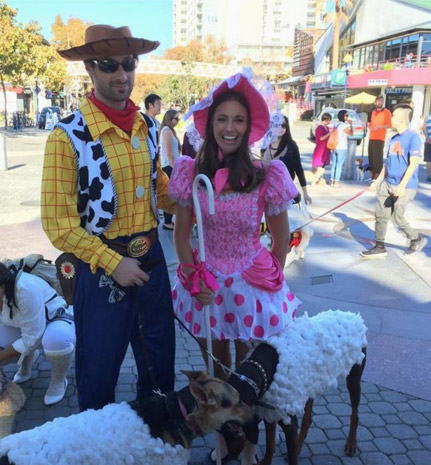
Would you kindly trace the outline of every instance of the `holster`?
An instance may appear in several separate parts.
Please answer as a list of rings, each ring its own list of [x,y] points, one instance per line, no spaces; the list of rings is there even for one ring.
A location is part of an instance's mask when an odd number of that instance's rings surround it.
[[[68,305],[73,305],[73,300],[76,276],[77,271],[78,259],[74,254],[70,253],[62,253],[55,261],[56,268],[58,277],[65,300]]]

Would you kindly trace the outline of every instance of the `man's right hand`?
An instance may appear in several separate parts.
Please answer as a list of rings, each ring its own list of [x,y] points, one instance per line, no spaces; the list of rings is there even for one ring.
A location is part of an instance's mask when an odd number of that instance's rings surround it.
[[[145,282],[149,280],[149,275],[145,272],[141,270],[139,261],[135,259],[127,257],[124,257],[112,273],[111,276],[120,286],[124,287],[128,287],[136,285],[141,286],[145,285]]]

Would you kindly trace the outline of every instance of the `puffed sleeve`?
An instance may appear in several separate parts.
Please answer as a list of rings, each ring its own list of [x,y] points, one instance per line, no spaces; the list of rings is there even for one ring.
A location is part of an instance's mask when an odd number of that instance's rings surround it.
[[[290,175],[286,167],[282,161],[278,160],[274,160],[270,164],[266,171],[265,182],[266,186],[264,196],[265,214],[269,216],[279,214],[283,211],[287,210],[288,206],[292,203],[292,199],[298,195],[298,191],[292,180]]]
[[[182,156],[175,161],[169,184],[169,193],[171,197],[175,202],[184,207],[192,207],[192,187],[194,176],[194,160],[187,156]]]

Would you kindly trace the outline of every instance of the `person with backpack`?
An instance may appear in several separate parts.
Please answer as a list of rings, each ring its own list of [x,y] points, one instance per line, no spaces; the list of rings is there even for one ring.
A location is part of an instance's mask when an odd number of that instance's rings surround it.
[[[75,342],[75,330],[73,318],[63,297],[46,281],[40,277],[24,271],[20,271],[16,274],[3,263],[0,264],[0,364],[15,362],[18,357],[19,369],[12,380],[16,383],[22,383],[28,381],[31,377],[31,368],[38,355],[38,347],[42,345],[47,359],[51,364],[51,380],[44,398],[45,405],[52,405],[62,400],[65,394],[68,382],[66,376],[74,354]]]
[[[339,123],[335,125],[333,131],[336,131],[337,141],[335,148],[331,153],[331,186],[335,188],[339,187],[339,183],[347,153],[348,145],[348,136],[353,134],[352,121],[348,119],[348,114],[347,110],[340,110],[337,115]],[[331,136],[328,141],[328,147],[331,148],[330,142]]]

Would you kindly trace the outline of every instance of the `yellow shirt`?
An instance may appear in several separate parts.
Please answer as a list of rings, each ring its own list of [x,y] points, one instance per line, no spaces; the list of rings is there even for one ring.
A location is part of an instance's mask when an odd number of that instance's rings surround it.
[[[141,115],[137,112],[130,136],[116,126],[88,99],[84,99],[80,108],[93,139],[101,138],[115,185],[117,200],[117,213],[109,228],[104,232],[104,236],[109,239],[145,232],[157,226],[157,221],[151,206],[151,159],[146,140],[148,130],[145,121]],[[42,225],[48,237],[55,247],[63,251],[72,253],[85,262],[89,263],[93,272],[100,266],[109,274],[113,272],[123,257],[112,250],[97,236],[89,234],[81,225],[81,220],[77,208],[77,184],[78,180],[75,154],[68,137],[63,130],[57,128],[50,134],[46,145],[42,181],[41,210]],[[157,169],[157,191],[158,205],[162,210],[173,211],[174,205],[168,194],[168,178],[161,168],[159,159]],[[144,197],[137,198],[135,189],[141,185],[144,189]],[[132,148],[131,141],[135,135],[140,141],[138,149]]]

